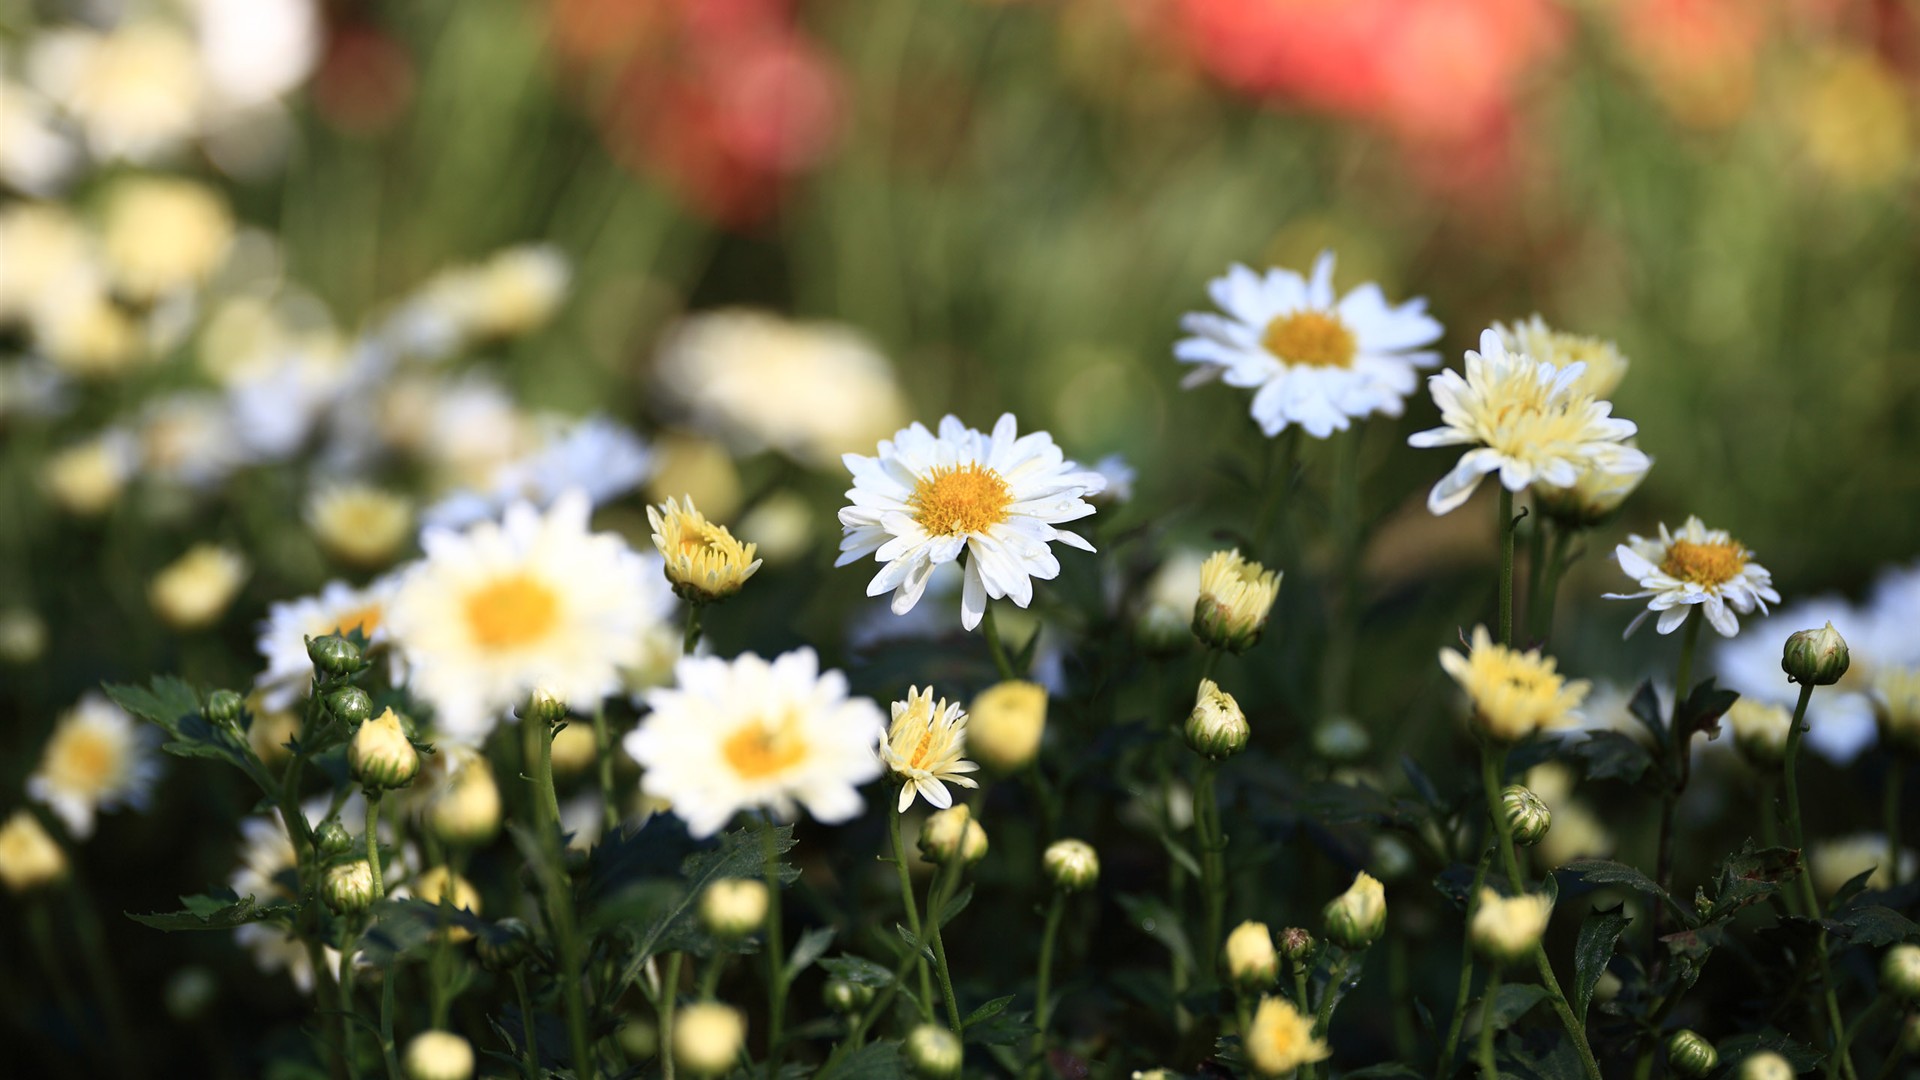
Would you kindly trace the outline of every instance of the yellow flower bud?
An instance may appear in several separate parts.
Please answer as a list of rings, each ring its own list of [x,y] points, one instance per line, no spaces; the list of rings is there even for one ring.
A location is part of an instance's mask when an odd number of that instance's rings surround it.
[[[1277,980],[1279,972],[1279,955],[1275,949],[1271,933],[1266,924],[1250,920],[1242,923],[1229,934],[1224,945],[1224,957],[1229,976],[1238,989],[1246,993],[1252,993],[1270,986]]]
[[[903,1044],[905,1055],[916,1075],[927,1080],[948,1080],[959,1075],[964,1059],[964,1050],[959,1038],[945,1027],[935,1024],[923,1023],[915,1027],[909,1034]]]
[[[1551,900],[1543,894],[1529,894],[1505,898],[1490,888],[1480,890],[1469,925],[1469,937],[1475,949],[1492,962],[1502,964],[1514,963],[1531,954],[1544,932],[1551,914]]]
[[[429,798],[426,813],[428,827],[445,843],[461,846],[478,846],[492,839],[500,827],[502,807],[500,793],[490,766],[484,757],[472,755],[450,766],[451,774]]]
[[[917,844],[924,860],[935,865],[944,865],[958,855],[964,867],[979,863],[988,850],[988,839],[982,827],[974,820],[967,804],[959,803],[949,808],[929,814],[922,825]]]
[[[767,919],[770,903],[770,894],[767,884],[757,879],[727,878],[714,881],[704,891],[699,901],[698,914],[703,927],[714,936],[727,939],[742,938],[760,928]]]
[[[418,752],[411,745],[396,713],[389,707],[378,716],[361,724],[348,744],[347,759],[352,775],[367,789],[386,789],[403,787],[411,783],[418,772],[420,763]]]
[[[116,502],[133,472],[134,456],[126,437],[103,436],[62,449],[47,459],[42,469],[42,486],[61,509],[76,516],[91,517],[103,513]]]
[[[756,545],[738,541],[726,527],[711,522],[695,508],[690,495],[683,506],[671,497],[662,506],[646,508],[654,544],[665,560],[665,572],[677,595],[694,604],[718,602],[735,594],[758,570],[763,562],[755,557]]]
[[[1326,906],[1323,912],[1327,937],[1345,950],[1356,951],[1366,947],[1379,938],[1385,929],[1386,909],[1383,885],[1376,879],[1363,871],[1358,874],[1349,889]]]
[[[1203,644],[1237,653],[1243,652],[1257,642],[1264,628],[1281,584],[1281,575],[1243,557],[1236,551],[1218,551],[1202,564],[1200,594],[1194,608],[1192,630]]]
[[[675,1017],[672,1034],[672,1050],[675,1063],[690,1073],[701,1076],[718,1075],[730,1071],[743,1049],[746,1033],[745,1020],[741,1013],[730,1006],[713,1002],[702,1002],[687,1006]]]
[[[364,484],[335,484],[319,488],[310,495],[305,508],[305,519],[318,544],[333,558],[354,566],[372,568],[387,566],[410,540],[413,532],[413,503],[405,496]]]
[[[1839,681],[1850,665],[1849,649],[1844,639],[1829,621],[1822,628],[1798,631],[1789,637],[1783,649],[1782,669],[1788,674],[1790,681],[1810,685],[1830,685]]]
[[[1051,844],[1043,853],[1043,867],[1047,876],[1057,888],[1066,891],[1078,891],[1091,887],[1099,877],[1099,862],[1096,851],[1089,843],[1076,839],[1062,839]]]
[[[966,747],[972,758],[998,771],[1010,772],[1023,767],[1033,760],[1039,749],[1046,722],[1047,694],[1044,688],[1033,682],[1010,680],[995,685],[977,695],[970,708]]]
[[[470,1044],[462,1037],[447,1031],[429,1030],[414,1037],[407,1046],[404,1063],[409,1080],[469,1080],[475,1068],[475,1057]]]
[[[1742,697],[1735,702],[1724,716],[1732,732],[1737,750],[1754,767],[1765,770],[1775,770],[1783,760],[1791,724],[1791,715],[1782,705]]]
[[[1211,679],[1202,679],[1199,685],[1196,702],[1185,723],[1184,734],[1189,747],[1198,753],[1216,759],[1232,756],[1245,748],[1251,733],[1244,714],[1234,698],[1225,692]]]
[[[23,893],[63,879],[68,871],[67,859],[62,849],[29,810],[16,810],[0,828],[0,879],[12,893]]]
[[[597,760],[598,752],[596,736],[591,726],[580,724],[569,724],[554,734],[550,752],[552,768],[556,776],[570,776],[584,771]]]
[[[236,552],[210,544],[200,544],[155,575],[149,586],[149,601],[160,618],[175,629],[192,630],[206,627],[217,621],[231,603],[248,575],[247,561]]]

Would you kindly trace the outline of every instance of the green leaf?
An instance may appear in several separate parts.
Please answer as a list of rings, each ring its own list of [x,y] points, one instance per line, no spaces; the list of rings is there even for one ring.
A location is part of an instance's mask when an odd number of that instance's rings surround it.
[[[1744,1034],[1729,1038],[1718,1044],[1716,1048],[1722,1061],[1737,1064],[1740,1059],[1764,1051],[1772,1051],[1784,1057],[1796,1073],[1806,1073],[1817,1067],[1824,1057],[1820,1052],[1770,1028],[1761,1032]]]
[[[1786,848],[1759,848],[1749,839],[1738,853],[1726,856],[1715,875],[1715,898],[1704,920],[1710,922],[1731,918],[1740,909],[1762,901],[1779,890],[1781,883],[1793,880],[1802,870],[1799,852]]]
[[[1875,946],[1885,946],[1900,942],[1920,933],[1920,926],[1893,909],[1877,904],[1857,904],[1821,923],[1834,935],[1852,944]]]
[[[989,1001],[976,1008],[962,1022],[963,1030],[998,1014],[1006,1009],[1014,999],[1014,995],[1007,995]]]
[[[894,982],[893,971],[864,957],[844,953],[842,956],[820,960],[820,965],[832,976],[855,985],[876,988],[884,987]]]
[[[1680,707],[1679,722],[1682,733],[1689,735],[1696,732],[1704,732],[1711,738],[1718,736],[1720,719],[1740,697],[1737,692],[1716,688],[1715,678],[1709,678],[1694,687],[1688,698]]]
[[[1577,938],[1575,957],[1576,963],[1574,1016],[1583,1019],[1587,1014],[1593,993],[1613,954],[1619,938],[1631,919],[1624,915],[1621,905],[1610,909],[1593,911],[1582,924]]]
[[[974,885],[970,883],[945,903],[940,913],[939,926],[943,929],[970,904],[974,894]]]
[[[1559,868],[1559,872],[1571,873],[1590,885],[1618,885],[1660,899],[1679,915],[1681,920],[1688,925],[1694,922],[1693,913],[1684,908],[1656,883],[1636,868],[1609,860],[1586,859],[1570,862]]]
[[[724,878],[767,878],[769,854],[775,860],[773,878],[786,883],[798,878],[798,869],[778,862],[778,856],[794,847],[791,824],[771,827],[749,826],[723,834],[715,847],[686,856],[680,870],[684,889],[662,903],[634,932],[635,948],[615,986],[631,986],[645,964],[671,936],[690,934],[695,931],[694,903],[702,891],[714,881]],[[593,919],[595,925],[612,925],[597,911]]]
[[[256,922],[275,920],[291,921],[299,909],[296,905],[282,901],[273,901],[260,906],[252,896],[237,898],[210,896],[181,897],[187,911],[146,914],[126,913],[127,917],[149,927],[167,932],[193,930],[226,930]]]
[[[1499,986],[1491,1001],[1483,1006],[1482,1025],[1491,1022],[1498,1029],[1507,1028],[1541,1002],[1547,998],[1547,992],[1543,987],[1532,984],[1507,983]]]
[[[787,975],[790,980],[810,966],[823,955],[836,936],[837,930],[834,926],[824,926],[807,930],[795,944],[788,962]]]
[[[185,717],[198,714],[201,708],[200,696],[193,686],[176,676],[162,675],[153,678],[147,688],[126,684],[103,684],[102,688],[108,697],[131,714],[155,724],[172,735],[179,737],[179,722]]]
[[[1655,763],[1648,750],[1638,741],[1619,731],[1594,731],[1587,733],[1586,739],[1570,747],[1573,755],[1581,760],[1584,774],[1588,780],[1610,779],[1629,784],[1638,784]]]
[[[1655,745],[1666,745],[1668,738],[1668,730],[1653,683],[1650,679],[1641,683],[1629,703],[1629,712],[1652,734]]]
[[[882,1041],[865,1045],[839,1061],[824,1068],[817,1074],[817,1080],[901,1080],[911,1075],[900,1052],[900,1043],[893,1041]]]
[[[985,1045],[1011,1045],[1024,1042],[1038,1030],[1029,1020],[1031,1013],[1004,1009],[973,1024],[963,1024],[963,1042]]]
[[[1138,894],[1122,894],[1117,897],[1118,902],[1138,929],[1163,945],[1184,965],[1191,969],[1194,959],[1193,949],[1178,915],[1160,898]]]
[[[1424,1080],[1427,1074],[1416,1071],[1404,1065],[1393,1063],[1385,1063],[1370,1066],[1357,1070],[1342,1073],[1343,1080],[1410,1080]]]
[[[168,737],[160,749],[174,756],[222,761],[246,772],[259,788],[271,797],[278,797],[278,784],[263,768],[236,731],[209,724],[201,714],[200,694],[192,685],[174,675],[154,676],[148,687],[120,684],[103,684],[104,693],[128,712],[160,727]]]

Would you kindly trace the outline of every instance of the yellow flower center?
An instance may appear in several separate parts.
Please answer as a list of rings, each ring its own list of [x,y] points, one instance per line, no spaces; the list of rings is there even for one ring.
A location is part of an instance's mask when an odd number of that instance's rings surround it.
[[[85,730],[73,730],[63,738],[57,763],[57,770],[66,787],[89,791],[101,791],[109,785],[118,769],[120,757],[115,744],[94,732]]]
[[[980,532],[1007,519],[1007,509],[1012,501],[1009,485],[995,470],[975,463],[962,466],[937,468],[919,482],[909,501],[917,523],[931,535],[954,535]]]
[[[523,572],[495,579],[467,595],[465,615],[474,640],[488,649],[508,649],[538,640],[548,634],[558,622],[559,604],[554,590],[539,579]]]
[[[328,632],[345,636],[357,631],[370,638],[382,623],[383,613],[381,604],[373,603],[359,609],[346,612],[340,615]]]
[[[756,721],[743,725],[722,743],[723,756],[739,776],[749,779],[760,779],[783,772],[803,760],[807,754],[807,746],[793,717],[789,716],[772,725]]]
[[[1268,325],[1261,342],[1268,352],[1290,364],[1329,367],[1350,367],[1356,353],[1356,338],[1352,331],[1335,315],[1316,311],[1300,311],[1275,317]]]
[[[1710,587],[1724,584],[1739,575],[1746,565],[1746,552],[1738,543],[1698,543],[1679,539],[1673,543],[1660,566],[1662,572],[1671,577],[1704,587]]]

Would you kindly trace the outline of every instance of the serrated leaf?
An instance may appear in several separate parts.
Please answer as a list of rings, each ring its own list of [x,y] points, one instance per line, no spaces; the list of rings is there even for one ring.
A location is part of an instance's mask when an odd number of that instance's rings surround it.
[[[197,714],[201,707],[199,694],[191,684],[173,675],[154,676],[147,687],[125,684],[103,684],[102,689],[109,698],[133,715],[148,721],[177,736],[179,720],[187,716]]]
[[[995,1016],[1006,1009],[1014,999],[1014,995],[1006,995],[989,1001],[976,1008],[962,1022],[962,1030],[966,1028]]]
[[[1867,868],[1846,881],[1834,894],[1829,901],[1829,909],[1837,911],[1844,907],[1857,896],[1866,891],[1868,884],[1879,869],[1876,865]]]
[[[882,1041],[865,1045],[839,1061],[825,1067],[817,1073],[817,1080],[901,1080],[911,1075],[900,1052],[900,1043],[893,1041]]]
[[[1003,1010],[970,1026],[964,1025],[963,1042],[985,1045],[1011,1045],[1023,1042],[1031,1037],[1038,1029],[1028,1021],[1032,1013],[1023,1011]]]
[[[127,917],[146,926],[163,931],[227,930],[252,923],[280,919],[291,921],[299,909],[291,903],[280,901],[259,905],[251,895],[233,900],[224,901],[213,897],[182,897],[189,910],[167,913],[140,914],[128,912]]]
[[[1587,1014],[1593,993],[1611,958],[1622,933],[1632,920],[1623,914],[1623,905],[1609,909],[1593,911],[1583,922],[1577,938],[1575,956],[1576,966],[1575,981],[1576,997],[1574,1016],[1583,1019]]]
[[[807,930],[795,944],[788,961],[787,975],[790,980],[810,966],[823,955],[836,936],[837,928],[830,925]]]
[[[1835,936],[1852,944],[1875,946],[1885,946],[1900,942],[1920,933],[1920,926],[1893,909],[1878,904],[1857,904],[1821,923]]]
[[[1739,852],[1725,857],[1716,873],[1714,900],[1705,921],[1717,921],[1729,918],[1740,909],[1761,901],[1778,891],[1781,884],[1796,878],[1801,871],[1800,853],[1789,848],[1756,848],[1749,839]]]
[[[1574,874],[1589,885],[1618,885],[1657,898],[1665,903],[1680,916],[1682,921],[1689,924],[1694,921],[1692,913],[1681,906],[1653,880],[1636,868],[1609,860],[1585,859],[1570,862],[1559,868],[1559,872]]]
[[[1581,761],[1583,774],[1590,780],[1608,779],[1636,785],[1654,765],[1654,758],[1640,742],[1618,731],[1594,731],[1587,733],[1586,739],[1570,746],[1571,753]]]

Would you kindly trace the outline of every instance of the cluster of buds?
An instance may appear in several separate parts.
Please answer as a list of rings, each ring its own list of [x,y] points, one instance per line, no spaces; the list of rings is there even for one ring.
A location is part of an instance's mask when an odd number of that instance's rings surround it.
[[[920,831],[918,847],[924,860],[942,867],[957,859],[963,869],[979,862],[988,851],[988,838],[980,824],[973,819],[969,807],[962,802],[949,808],[928,815]]]
[[[1195,704],[1184,725],[1184,735],[1190,748],[1208,758],[1221,759],[1238,753],[1246,747],[1250,734],[1250,728],[1243,712],[1233,697],[1219,688],[1212,679],[1201,679]]]
[[[1062,839],[1051,844],[1043,854],[1044,873],[1057,889],[1070,892],[1088,889],[1097,881],[1099,874],[1099,862],[1097,853],[1091,845],[1078,839]]]
[[[1367,947],[1384,934],[1387,911],[1382,883],[1362,870],[1347,891],[1326,905],[1323,914],[1325,932],[1329,940],[1347,951],[1357,951]]]
[[[1542,799],[1523,785],[1510,785],[1502,791],[1501,804],[1513,842],[1518,845],[1529,846],[1536,844],[1546,836],[1551,826],[1552,814]]]
[[[1200,595],[1195,605],[1192,623],[1193,634],[1205,645],[1238,654],[1252,647],[1260,638],[1281,584],[1281,575],[1241,556],[1238,551],[1220,551],[1211,555],[1202,565]]]

